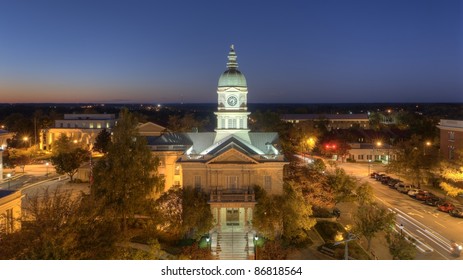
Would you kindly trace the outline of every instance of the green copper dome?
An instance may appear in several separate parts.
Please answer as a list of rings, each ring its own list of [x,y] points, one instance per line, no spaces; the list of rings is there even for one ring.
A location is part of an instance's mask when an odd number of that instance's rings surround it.
[[[236,61],[237,56],[234,50],[234,46],[232,45],[228,56],[228,60],[227,65],[228,69],[220,76],[218,84],[218,87],[247,87],[246,79],[245,78],[243,74],[237,69],[238,65]]]

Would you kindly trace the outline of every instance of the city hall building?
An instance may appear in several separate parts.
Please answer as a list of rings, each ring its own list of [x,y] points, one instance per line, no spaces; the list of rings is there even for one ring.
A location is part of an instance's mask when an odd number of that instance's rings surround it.
[[[214,227],[211,231],[212,243],[212,250],[218,249],[221,258],[248,258],[253,251],[252,234],[253,209],[257,203],[253,191],[255,185],[262,186],[269,194],[283,194],[283,168],[286,162],[279,148],[279,138],[277,132],[251,132],[248,126],[248,117],[250,113],[247,108],[248,87],[245,77],[238,69],[237,56],[232,45],[228,57],[227,69],[221,74],[218,82],[217,95],[216,128],[214,132],[173,133],[167,132],[159,136],[147,136],[149,146],[154,154],[162,161],[158,172],[164,176],[166,184],[166,190],[173,186],[191,187],[199,189],[209,194],[209,202],[214,219]]]

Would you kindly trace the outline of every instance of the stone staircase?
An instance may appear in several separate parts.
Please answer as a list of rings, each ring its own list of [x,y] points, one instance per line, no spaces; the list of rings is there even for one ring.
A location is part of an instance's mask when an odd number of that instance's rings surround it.
[[[247,233],[242,231],[227,231],[218,233],[217,242],[217,258],[220,260],[248,260],[248,250]]]

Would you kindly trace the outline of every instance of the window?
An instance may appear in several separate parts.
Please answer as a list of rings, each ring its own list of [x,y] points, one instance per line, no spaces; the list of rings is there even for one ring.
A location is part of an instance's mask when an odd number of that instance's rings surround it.
[[[178,165],[175,166],[175,171],[174,175],[180,175],[180,166]]]
[[[453,141],[455,137],[454,133],[455,132],[451,131],[449,133],[449,140],[452,140]]]
[[[228,119],[228,128],[232,128],[232,119]]]
[[[237,123],[236,119],[232,119],[232,128],[236,128],[237,127]]]
[[[99,129],[103,128],[102,127],[101,123],[97,123],[97,128]]]
[[[271,185],[272,181],[271,178],[272,180],[271,176],[269,176],[265,175],[264,178],[264,188],[266,191],[270,191],[271,189]]]
[[[194,187],[197,188],[201,188],[201,176],[197,175],[195,175]]]
[[[239,123],[239,128],[244,128],[244,122],[243,118],[240,118]]]
[[[109,122],[106,122],[106,128],[110,128],[110,126]]]
[[[363,160],[364,159],[364,155],[358,155],[358,160]]]
[[[225,120],[223,117],[221,120],[221,127],[219,128],[223,128],[221,129],[225,128]]]
[[[92,123],[90,123],[89,126],[89,128],[93,129],[94,128],[94,124]]]
[[[238,187],[238,176],[228,176],[227,179],[227,188],[230,189],[237,189]]]
[[[372,155],[367,155],[366,159],[369,160],[373,159],[372,158]]]

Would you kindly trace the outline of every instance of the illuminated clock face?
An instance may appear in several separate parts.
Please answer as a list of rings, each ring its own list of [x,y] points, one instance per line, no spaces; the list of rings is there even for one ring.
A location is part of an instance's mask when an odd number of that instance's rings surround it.
[[[237,99],[235,96],[232,96],[228,97],[227,101],[228,105],[233,106],[235,106],[236,105],[238,100]]]

